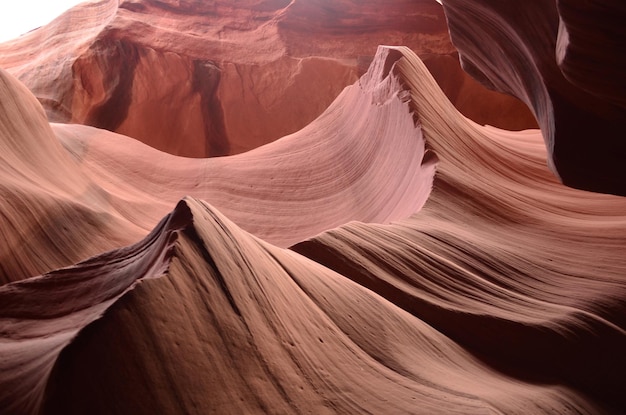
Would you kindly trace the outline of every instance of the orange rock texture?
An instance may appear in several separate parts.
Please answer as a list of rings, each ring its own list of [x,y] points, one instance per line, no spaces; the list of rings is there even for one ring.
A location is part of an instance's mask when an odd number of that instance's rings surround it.
[[[318,0],[276,1],[196,1],[102,0],[78,6],[48,25],[0,46],[0,66],[15,75],[32,90],[44,107],[51,121],[91,125],[133,137],[153,147],[173,154],[191,157],[206,157],[240,153],[299,130],[321,114],[343,89],[357,80],[367,68],[379,43],[405,45],[432,61],[431,68],[459,108],[478,122],[516,129],[535,127],[536,123],[524,105],[511,98],[487,91],[460,70],[449,38],[443,10],[434,0],[395,0],[387,3],[382,14],[380,2],[371,0],[360,2]],[[477,107],[475,97],[484,104]]]

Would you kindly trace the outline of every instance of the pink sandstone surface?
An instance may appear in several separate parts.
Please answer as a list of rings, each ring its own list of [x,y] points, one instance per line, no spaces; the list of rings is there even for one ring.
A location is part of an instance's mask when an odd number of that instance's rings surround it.
[[[626,255],[626,198],[565,187],[548,167],[553,148],[545,146],[552,124],[532,104],[541,129],[511,131],[479,124],[461,114],[422,61],[409,46],[379,46],[367,70],[299,131],[239,155],[192,159],[159,151],[128,136],[86,125],[49,122],[41,102],[14,76],[0,69],[0,363],[0,414],[206,414],[210,413],[419,414],[621,414],[626,408]],[[469,38],[459,37],[462,5],[468,23],[500,2],[478,2],[472,7],[449,1],[445,9],[463,60],[468,65]],[[169,10],[202,21],[194,2],[126,2],[133,13]],[[585,91],[604,103],[620,106],[619,80],[586,81]],[[515,55],[511,64],[484,61],[480,71],[500,72],[504,85],[514,81]],[[554,49],[533,42],[516,44],[543,62],[552,62]],[[521,12],[489,21],[498,29],[516,26],[528,16]],[[257,1],[247,9],[252,17],[287,4]],[[558,107],[537,89],[523,90],[529,101]],[[307,10],[327,2],[291,3],[297,16],[309,16]],[[524,26],[514,38],[537,36],[536,27]],[[160,38],[168,48],[177,45],[178,31]],[[291,30],[315,24],[301,17]],[[123,30],[150,31],[137,22]],[[562,18],[575,39],[571,17]],[[620,11],[618,3],[602,2],[604,6]],[[534,72],[526,78],[548,82]],[[497,49],[483,37],[485,50]],[[400,13],[391,15],[404,28]],[[358,24],[346,18],[341,27]],[[598,108],[588,108],[592,120]],[[576,104],[582,112],[588,101]]]

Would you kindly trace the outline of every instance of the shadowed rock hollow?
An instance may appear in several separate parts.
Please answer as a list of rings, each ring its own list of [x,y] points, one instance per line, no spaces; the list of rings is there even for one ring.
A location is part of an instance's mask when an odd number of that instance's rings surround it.
[[[536,116],[548,149],[551,168],[567,185],[586,190],[626,195],[626,143],[623,132],[626,126],[626,89],[624,78],[626,67],[626,32],[622,23],[626,17],[626,9],[620,1],[543,0],[519,3],[484,0],[469,3],[461,0],[443,0],[453,42],[460,52],[464,69],[489,87],[514,95],[527,104]]]

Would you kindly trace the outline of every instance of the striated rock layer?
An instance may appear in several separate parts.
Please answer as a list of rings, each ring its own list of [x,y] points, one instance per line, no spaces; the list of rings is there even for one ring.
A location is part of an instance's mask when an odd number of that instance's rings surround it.
[[[410,115],[409,93],[400,86],[400,80],[378,59],[369,72],[351,87],[345,89],[330,107],[312,123],[300,131],[255,150],[235,156],[205,159],[190,159],[169,155],[124,136],[87,126],[56,124],[51,128],[41,107],[26,88],[5,72],[0,79],[0,95],[7,97],[0,102],[0,136],[2,169],[0,173],[0,231],[5,242],[0,248],[0,283],[14,281],[66,266],[97,253],[134,242],[149,232],[180,198],[189,195],[208,200],[244,229],[273,244],[287,246],[352,220],[383,223],[403,218],[420,209],[430,193],[436,158],[426,152],[422,132]]]
[[[534,119],[525,106],[512,98],[488,92],[461,71],[450,42],[442,7],[433,0],[396,0],[386,3],[385,13],[380,13],[380,3],[372,0],[358,2],[321,0],[269,1],[196,1],[102,0],[78,5],[48,25],[0,46],[0,66],[14,74],[34,92],[53,122],[86,124],[131,136],[151,146],[172,154],[193,157],[205,157],[241,153],[303,128],[324,111],[344,87],[354,83],[366,69],[380,43],[408,45],[426,58],[445,90],[462,111],[479,122],[519,129],[537,126]]]
[[[566,185],[586,190],[626,195],[626,169],[623,162],[626,157],[626,141],[622,138],[626,122],[625,88],[624,82],[626,35],[623,22],[626,17],[626,9],[620,0],[607,0],[592,2],[577,0],[541,0],[519,3],[484,0],[470,2],[459,0],[443,0],[453,42],[460,52],[464,69],[474,77],[490,87],[516,96],[527,104],[536,116],[547,146],[552,169]]]
[[[211,183],[211,174],[235,166],[217,184],[233,176],[252,188],[241,196],[257,196],[244,202],[226,191],[204,193],[206,201],[185,197],[140,243],[101,254],[76,265],[0,286],[0,408],[7,414],[46,413],[411,413],[599,414],[622,413],[626,406],[622,385],[626,382],[626,280],[626,198],[578,191],[561,185],[547,169],[545,148],[539,130],[512,132],[480,126],[458,114],[419,59],[406,47],[381,47],[368,73],[336,101],[310,128],[323,129],[328,125],[358,127],[364,110],[372,133],[346,142],[352,152],[371,148],[370,157],[354,159],[350,166],[378,169],[370,203],[361,203],[363,189],[332,185],[331,199],[305,198],[297,205],[301,212],[276,229],[275,237],[293,249],[280,248],[242,229],[248,227],[260,235],[273,216],[236,216],[249,202],[258,214],[289,199],[298,186],[281,193],[280,181],[257,193],[245,180],[271,174],[259,167],[259,161],[293,163],[306,172],[306,187],[343,180],[316,171],[333,169],[341,158],[324,163],[314,158],[333,153],[333,146],[306,148],[307,134],[288,137],[244,155],[208,160],[185,160],[148,150],[136,168],[155,165],[145,177],[124,161],[139,142],[88,127],[55,125],[61,144],[41,120],[37,124],[25,109],[36,110],[36,100],[9,76],[2,77],[2,97],[12,97],[15,106],[4,110],[2,128],[26,129],[16,119],[40,129],[18,137],[23,145],[11,147],[11,134],[0,135],[2,146],[15,149],[2,179],[9,202],[32,197],[21,211],[3,203],[1,213],[13,223],[31,224],[35,213],[40,221],[55,212],[43,203],[53,195],[70,211],[106,206],[116,222],[74,220],[92,231],[112,229],[140,233],[149,225],[132,219],[156,216],[160,198],[175,198],[176,189],[189,190],[189,183]],[[434,156],[421,156],[421,135],[440,159],[431,195],[418,213],[390,224],[351,222],[338,227],[325,219],[340,211],[344,222],[357,218],[362,205],[383,222],[419,211],[431,182]],[[26,144],[40,139],[81,176],[54,175],[53,164],[27,165],[28,157],[37,157],[37,144]],[[47,238],[68,247],[97,243],[84,234],[61,231],[67,219],[52,222]],[[71,188],[84,196],[74,204],[60,196],[69,179],[92,181],[90,194],[76,183]],[[19,251],[21,263],[59,254],[43,248]],[[329,230],[316,236],[298,230],[308,219]],[[409,134],[404,141],[383,132],[405,125]],[[417,186],[396,193],[399,174]],[[202,164],[195,174],[177,175],[178,169],[195,167]],[[45,174],[49,182],[36,181],[29,175]],[[353,206],[335,205],[336,201],[353,201]],[[409,172],[399,169],[410,158]],[[161,177],[156,170],[171,170]]]

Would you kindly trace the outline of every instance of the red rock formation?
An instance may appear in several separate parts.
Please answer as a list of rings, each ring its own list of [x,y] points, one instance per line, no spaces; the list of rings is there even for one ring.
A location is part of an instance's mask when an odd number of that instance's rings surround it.
[[[150,150],[130,138],[84,126],[54,125],[62,145],[47,127],[34,98],[10,76],[0,77],[0,137],[2,164],[0,217],[24,238],[42,241],[38,249],[12,250],[18,264],[30,264],[35,256],[58,259],[57,243],[67,250],[98,243],[91,236],[112,227],[120,232],[154,230],[137,244],[102,254],[70,267],[0,286],[0,410],[6,414],[109,413],[463,413],[621,413],[625,407],[626,342],[625,295],[626,198],[574,190],[558,183],[546,167],[546,151],[539,131],[512,132],[481,126],[461,116],[443,94],[421,61],[407,48],[381,47],[369,73],[337,99],[325,114],[304,131],[242,155],[193,161]],[[363,213],[386,219],[420,209],[424,188],[430,188],[432,157],[420,158],[421,133],[440,160],[431,195],[419,213],[390,224],[352,222],[312,237],[301,225],[333,227],[336,213],[347,220]],[[158,225],[150,224],[161,203],[198,186],[208,202],[185,197]],[[274,246],[240,228],[271,229],[266,235],[300,241],[291,250]],[[51,199],[68,215],[50,223],[48,232],[38,234],[37,225],[54,216]],[[76,219],[70,212],[99,210],[108,214]],[[361,132],[332,140],[334,131],[356,130]],[[73,221],[91,233],[62,230]],[[218,201],[233,222],[211,204]],[[40,145],[53,155],[36,155]],[[273,183],[271,174],[284,175]]]
[[[566,185],[587,190],[626,195],[626,171],[623,161],[626,157],[626,142],[623,138],[626,116],[625,93],[623,75],[626,64],[623,51],[626,40],[623,23],[626,13],[622,2],[615,0],[611,1],[587,2],[576,0],[544,0],[528,2],[515,2],[443,0],[453,42],[460,52],[464,69],[477,79],[493,88],[516,96],[528,104],[537,118],[547,145],[552,169]]]
[[[425,141],[409,114],[410,109],[397,77],[386,73],[384,65],[378,65],[351,87],[347,88],[323,114],[301,131],[249,152],[235,156],[192,160],[163,153],[127,137],[86,126],[57,124],[51,129],[34,97],[10,75],[3,73],[1,95],[9,98],[1,103],[0,134],[3,150],[0,155],[4,168],[0,173],[0,182],[9,187],[0,203],[0,226],[3,230],[5,243],[0,248],[0,256],[3,260],[0,283],[17,280],[71,264],[85,257],[132,242],[152,229],[177,201],[188,194],[210,201],[244,229],[273,244],[287,246],[352,220],[385,223],[405,217],[420,209],[429,195],[436,159],[425,154]],[[88,239],[89,234],[96,235],[90,243],[75,244],[74,240]],[[57,239],[60,233],[64,236],[51,247],[48,241]],[[75,215],[83,219],[74,222]]]
[[[457,64],[447,57],[456,53],[449,40],[442,7],[432,0],[386,2],[386,13],[380,13],[380,2],[370,0],[357,5],[346,1],[275,1],[217,2],[195,1],[103,0],[77,6],[48,25],[0,46],[0,65],[15,75],[35,93],[52,121],[87,124],[134,137],[158,149],[177,155],[201,157],[240,153],[301,129],[322,113],[343,88],[357,81],[381,43],[407,45],[420,54],[431,54],[444,88],[459,106],[480,123],[489,123],[507,128],[528,128],[536,125],[525,107],[511,98],[496,95],[474,85],[469,88]],[[467,102],[495,102],[482,109]],[[440,60],[433,55],[446,57]]]

